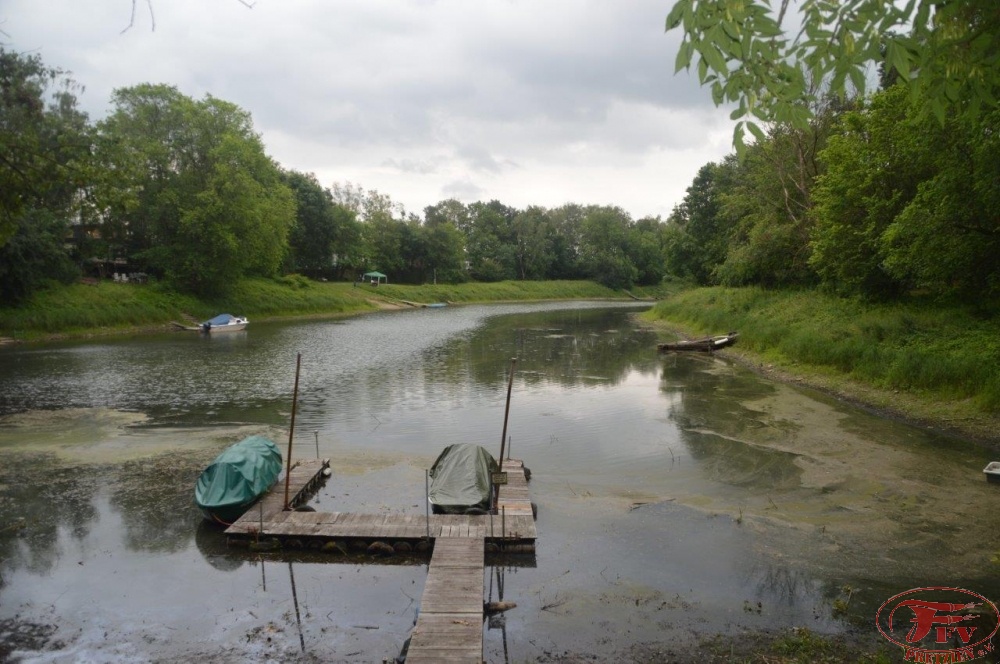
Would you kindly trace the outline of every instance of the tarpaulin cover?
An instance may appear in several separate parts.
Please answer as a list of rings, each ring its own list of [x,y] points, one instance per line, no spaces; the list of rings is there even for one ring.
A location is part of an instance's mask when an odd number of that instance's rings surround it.
[[[451,513],[461,513],[470,508],[485,509],[489,507],[491,486],[491,474],[499,471],[498,464],[490,454],[480,446],[472,444],[455,444],[445,448],[434,463],[429,473],[431,480],[429,492],[429,499],[436,509]]]
[[[197,482],[195,490],[195,502],[210,518],[214,516],[230,523],[237,518],[278,479],[282,468],[282,456],[275,443],[262,436],[256,435],[246,438],[223,451],[202,473]]]
[[[228,313],[224,313],[217,316],[203,323],[211,326],[221,326],[229,324],[235,317]]]

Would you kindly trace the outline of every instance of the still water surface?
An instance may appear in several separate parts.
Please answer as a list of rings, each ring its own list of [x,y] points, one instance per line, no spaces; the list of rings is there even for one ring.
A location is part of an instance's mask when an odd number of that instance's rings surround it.
[[[1000,598],[991,565],[1000,518],[980,472],[989,455],[974,447],[869,414],[811,392],[771,382],[718,356],[655,354],[657,335],[636,323],[637,307],[599,303],[549,303],[431,309],[373,314],[342,321],[255,323],[245,333],[209,338],[179,333],[0,349],[0,654],[35,661],[241,661],[265,658],[368,662],[396,656],[414,620],[426,574],[426,559],[380,561],[309,554],[257,554],[227,547],[217,531],[203,524],[190,499],[198,472],[221,448],[250,433],[264,433],[286,446],[297,352],[302,354],[294,455],[331,457],[334,475],[313,502],[319,510],[423,514],[425,470],[445,445],[472,441],[499,453],[508,365],[518,357],[508,432],[513,453],[534,471],[530,491],[539,508],[537,555],[491,562],[487,591],[519,606],[485,625],[487,661],[531,661],[578,653],[614,660],[654,641],[679,652],[704,636],[802,625],[827,634],[865,626],[889,596],[916,586],[951,585]]]

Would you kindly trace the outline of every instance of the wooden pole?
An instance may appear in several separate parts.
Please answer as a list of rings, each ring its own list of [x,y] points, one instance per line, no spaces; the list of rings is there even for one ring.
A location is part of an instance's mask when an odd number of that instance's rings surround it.
[[[505,410],[503,426],[499,461],[502,469],[502,464],[504,456],[508,420],[514,371],[517,360],[517,357],[511,359],[511,363],[510,368]]]
[[[292,467],[291,459],[292,455],[292,445],[294,430],[299,379],[301,359],[301,353],[297,353],[297,358],[292,407],[287,456],[286,463],[286,480],[285,485],[284,508],[285,512],[289,510],[289,492],[290,474]]]

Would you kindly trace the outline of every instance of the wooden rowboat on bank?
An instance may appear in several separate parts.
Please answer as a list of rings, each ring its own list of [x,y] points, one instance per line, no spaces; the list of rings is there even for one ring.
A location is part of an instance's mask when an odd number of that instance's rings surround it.
[[[731,332],[727,334],[691,340],[687,340],[669,343],[662,343],[657,345],[658,352],[679,351],[689,351],[710,352],[727,347],[735,343],[739,335],[735,332]]]

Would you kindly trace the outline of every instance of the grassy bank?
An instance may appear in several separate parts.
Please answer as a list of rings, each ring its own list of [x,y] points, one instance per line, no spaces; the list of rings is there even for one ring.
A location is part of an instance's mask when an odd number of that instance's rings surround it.
[[[996,329],[996,314],[967,307],[917,301],[901,304],[872,304],[838,298],[813,291],[769,291],[756,288],[705,288],[686,290],[655,305],[646,318],[689,335],[715,334],[735,330],[742,335],[733,352],[761,368],[801,378],[812,384],[890,412],[989,441],[1000,442],[1000,342]]]
[[[27,304],[18,308],[0,307],[0,337],[28,341],[60,336],[73,337],[166,326],[172,321],[204,320],[222,311],[247,316],[252,320],[300,316],[332,316],[360,313],[390,306],[406,306],[403,302],[420,303],[450,302],[462,303],[528,300],[627,298],[624,294],[587,281],[509,282],[413,286],[384,284],[377,287],[364,284],[316,282],[295,275],[276,279],[249,279],[236,284],[224,298],[201,299],[179,294],[157,285],[118,284],[106,280],[95,285],[75,284],[40,292]],[[640,297],[655,295],[656,289],[635,293]]]

